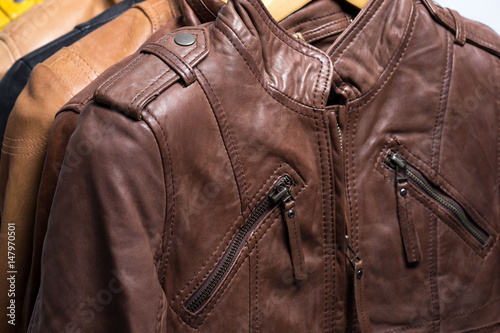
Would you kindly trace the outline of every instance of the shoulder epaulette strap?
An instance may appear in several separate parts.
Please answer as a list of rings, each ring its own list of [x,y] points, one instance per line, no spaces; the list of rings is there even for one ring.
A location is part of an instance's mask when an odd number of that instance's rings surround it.
[[[434,19],[439,23],[455,34],[455,43],[463,46],[468,42],[477,46],[499,57],[500,57],[500,37],[490,28],[483,24],[464,18],[456,11],[446,8],[440,7],[431,0],[422,0]]]
[[[205,28],[182,28],[166,35],[156,41],[142,46],[138,55],[123,68],[115,73],[101,85],[94,93],[94,100],[98,103],[109,106],[135,119],[140,120],[142,111],[148,104],[169,87],[180,79],[188,86],[196,80],[193,68],[208,55],[208,37]]]

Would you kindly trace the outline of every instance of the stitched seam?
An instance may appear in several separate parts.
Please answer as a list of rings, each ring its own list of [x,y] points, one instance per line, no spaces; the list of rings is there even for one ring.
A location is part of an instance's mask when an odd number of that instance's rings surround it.
[[[191,75],[195,76],[194,72],[189,63],[170,50],[161,45],[156,44],[156,45],[176,58],[181,63],[186,67],[191,74]],[[186,58],[194,51],[197,49],[193,49],[192,51],[185,55]],[[198,60],[196,59],[204,52],[201,52],[201,54],[197,55],[196,56],[194,60]],[[204,49],[200,50],[203,51],[203,50]]]
[[[447,81],[451,81],[451,73],[452,69],[451,65],[451,61],[453,50],[453,45],[450,39],[449,34],[446,34],[447,46],[446,52],[447,54],[445,61],[445,73],[444,73],[440,99],[438,109],[438,113],[436,117],[435,124],[433,143],[432,147],[431,164],[434,168],[439,167],[440,147],[438,147],[438,141],[441,142],[441,138],[442,132],[438,134],[438,126],[443,123],[447,107],[447,100],[445,100],[445,95],[448,96],[450,87],[450,84],[447,84]],[[437,161],[434,159],[437,158]]]
[[[299,265],[300,270],[300,274],[303,275],[303,272],[304,268],[302,264],[302,257],[300,249],[298,249],[297,254],[298,252],[299,262],[300,263],[296,263]],[[294,235],[295,241],[298,246],[299,243],[297,233],[296,223],[295,218],[292,218],[293,222],[294,231]]]
[[[408,228],[410,236],[411,247],[412,251],[412,257],[415,262],[417,260],[418,242],[418,238],[416,234],[416,229],[413,221],[410,220],[411,212],[410,213],[409,200],[405,197],[406,211],[408,224]],[[415,240],[414,238],[415,235]]]
[[[428,321],[423,323],[412,325],[402,327],[391,330],[385,331],[385,333],[390,333],[407,330],[414,328],[417,328],[434,324],[434,321]]]
[[[42,66],[49,70],[51,74],[55,76],[59,81],[59,82],[63,87],[71,96],[72,97],[74,96],[70,87],[71,86],[67,84],[65,79],[62,77],[55,71],[49,66],[43,63],[40,63],[35,67],[33,71],[36,71],[38,66],[42,67]],[[62,58],[57,59],[53,64],[53,65],[58,62],[62,60]]]
[[[137,57],[124,68],[122,70],[118,71],[113,75],[103,82],[96,91],[100,91],[109,81],[109,83],[102,93],[104,95],[108,90],[110,88],[122,77],[129,72],[138,65],[140,60],[144,57],[144,54],[139,54],[139,56]]]
[[[262,198],[266,196],[270,189],[269,189],[262,193],[260,193],[263,188],[269,184],[273,182],[273,178],[277,178],[278,173],[284,165],[282,163],[274,172],[272,176],[268,178],[268,179],[262,186],[258,193],[258,196],[255,197],[253,201],[260,202]],[[212,269],[205,274],[205,275],[197,285],[181,302],[184,302],[192,295],[197,291],[199,286],[204,282],[207,276],[211,273]],[[261,223],[257,229],[254,232],[252,237],[255,238],[255,234],[264,227],[265,223]],[[307,186],[308,185],[304,185],[297,193],[295,196],[296,199]],[[202,311],[208,311],[201,321],[203,321],[210,312],[209,307],[205,307]],[[225,253],[231,242],[229,243],[221,254],[217,260],[218,261]],[[185,290],[188,286],[196,278],[194,278],[182,289]],[[217,303],[222,294],[216,297],[217,298],[213,307]],[[172,302],[177,298],[182,291],[177,294],[177,295]],[[266,220],[271,217],[266,217],[265,221]],[[217,264],[217,262],[213,266],[214,268]],[[244,246],[248,247],[248,243]],[[270,216],[274,213],[271,212]],[[214,295],[219,292],[218,290]],[[200,272],[203,270],[201,268]],[[200,273],[198,271],[197,275]],[[233,277],[237,274],[235,273]],[[230,281],[229,279],[225,281]],[[233,271],[233,269],[230,270]],[[222,282],[225,283],[227,282]]]
[[[258,241],[255,246],[256,256],[256,298],[255,296],[256,302],[255,308],[256,314],[256,333],[260,332],[259,331],[259,307],[258,288],[258,266],[259,258],[258,245]]]
[[[206,261],[203,266],[195,275],[186,285],[182,290],[178,292],[174,299],[178,297],[195,279],[203,270],[214,255],[216,254],[224,240],[231,231],[236,226],[234,225],[229,228],[229,229],[224,236],[217,246],[217,247],[210,257]],[[250,202],[248,211],[252,205],[256,205],[256,202],[260,201],[265,195],[260,193],[266,185],[268,180],[263,183],[260,189],[258,190],[256,195],[252,201]],[[273,174],[270,179],[275,176],[277,171],[281,168],[281,164],[280,166]],[[206,278],[209,273],[208,273],[202,278],[202,282]],[[216,262],[218,262],[223,254],[222,254],[217,258]],[[240,218],[239,216],[235,225],[237,225]],[[195,289],[201,284],[201,280],[195,288]],[[188,296],[183,299],[183,301],[188,298]],[[224,248],[227,249],[228,245]]]
[[[312,43],[320,40],[327,37],[334,36],[340,34],[344,29],[345,31],[344,27],[343,27],[333,31],[327,31],[321,34],[314,35],[310,36],[302,36],[310,43]]]
[[[477,39],[479,43],[485,44],[485,46],[490,48],[495,51],[495,52],[500,53],[500,49],[488,39],[482,36],[477,34],[470,31],[468,31],[468,34],[471,38],[473,42],[475,38],[476,39]]]
[[[366,101],[362,104],[356,107],[358,108],[358,109],[370,103],[385,86],[392,76],[395,71],[398,67],[405,55],[409,45],[413,37],[417,20],[417,17],[415,17],[412,26],[408,40],[400,57],[394,66],[392,66],[393,68],[386,78],[379,87],[373,94],[370,99]],[[389,64],[391,63],[393,59],[389,62]]]
[[[173,7],[173,3],[171,1],[167,1],[168,9],[170,13],[170,17],[174,18],[174,17],[178,16],[177,13],[177,12]]]
[[[286,94],[278,90],[273,87],[269,87],[269,89],[287,98],[292,102],[297,104],[300,106],[309,108],[311,107],[296,101]],[[306,114],[296,110],[294,110],[288,107],[277,100],[271,95],[270,95],[273,99],[289,110],[301,116],[316,120],[318,118],[317,117]]]
[[[6,136],[4,136],[4,143],[5,141],[6,140],[19,142],[32,141],[36,141],[45,140],[49,138],[49,135],[47,135],[42,137],[36,138],[28,138],[16,139]]]
[[[437,216],[429,212],[429,235],[429,272],[430,292],[431,308],[433,312],[433,319],[439,321],[433,325],[434,331],[438,331],[439,327],[435,328],[434,327],[436,324],[440,323],[441,316],[439,300],[439,289],[437,281],[437,226],[438,220]]]
[[[408,209],[409,202],[408,202],[407,198],[404,198],[405,211],[407,226],[406,226],[410,240],[411,254],[412,260],[416,261],[415,241],[413,238],[413,232],[411,231],[415,231],[413,227],[412,229],[410,223],[410,218],[409,214]]]
[[[320,80],[322,77],[323,72],[325,67],[327,67],[328,72],[326,77],[327,79],[330,75],[330,69],[327,65],[325,66],[324,67],[323,61],[319,59],[321,64],[320,73],[319,71],[318,77],[316,81],[314,93],[314,102],[316,105],[316,94],[319,90],[319,86]],[[327,89],[327,80],[325,80],[321,94],[321,99],[318,104],[319,105],[323,106],[326,102],[325,94]]]
[[[331,235],[335,234],[334,233],[335,227],[335,223],[333,215],[335,210],[334,203],[335,194],[334,194],[332,174],[333,171],[331,167],[332,164],[330,160],[330,154],[331,150],[330,143],[328,139],[327,126],[326,121],[323,117],[323,123],[324,127],[323,129],[325,137],[326,145],[326,149],[327,147],[326,153],[328,164],[328,177],[330,192],[330,196],[331,220],[332,230]],[[332,280],[335,281],[336,273],[336,251],[332,251]],[[332,287],[332,296],[331,298],[332,302],[331,306],[332,312],[332,318],[334,317],[333,313],[335,306],[334,300],[336,296],[335,293],[335,288],[336,286],[334,281]],[[332,247],[335,241],[332,237]],[[331,74],[329,69],[328,76]]]
[[[303,34],[303,38],[307,40],[310,43],[312,43],[320,40],[324,38],[337,35],[344,31],[346,29],[347,25],[339,25],[338,29],[332,30],[327,30],[323,32],[320,32],[312,34],[307,33]]]
[[[162,301],[162,292],[160,292],[160,296],[158,304],[157,313],[156,319],[155,332],[159,332],[161,319]]]
[[[287,30],[291,30],[303,24],[316,21],[329,17],[333,16],[337,14],[342,13],[342,11],[338,11],[327,14],[323,16],[312,19],[309,19],[300,21],[287,29]]]
[[[306,36],[313,35],[316,33],[320,33],[326,29],[331,28],[335,26],[340,25],[347,22],[347,20],[346,18],[343,18],[330,22],[318,27],[311,30],[306,31],[302,33],[303,37],[305,38]]]
[[[440,207],[439,204],[433,201],[424,194],[420,193],[418,189],[417,188],[416,195],[412,196],[437,217],[444,223],[449,226],[452,231],[456,234],[473,250],[480,256],[484,259],[488,255],[490,250],[494,243],[493,241],[488,245],[476,250],[477,242],[470,240],[471,244],[467,243],[469,240],[467,236],[462,236],[451,226],[444,219],[440,217],[441,212],[444,212],[444,215],[447,216],[455,222],[456,218],[451,216],[449,212],[443,208]],[[395,180],[389,177],[378,170],[386,180],[393,182]],[[460,225],[453,221],[453,226],[460,226]],[[468,233],[464,230],[464,233],[468,235]],[[410,183],[412,187],[416,186]],[[459,230],[463,230],[461,227],[459,227]],[[489,236],[492,237],[492,235]]]
[[[18,46],[16,42],[10,35],[4,34],[0,40],[0,42],[3,42],[9,52],[9,55],[11,60],[11,64],[15,63],[16,60],[22,57],[22,53]]]
[[[206,309],[209,311],[201,318],[201,323],[205,320],[215,307],[220,299],[221,299],[230,286],[233,282],[234,281],[234,277],[238,274],[242,267],[244,267],[245,262],[249,259],[250,255],[253,251],[250,251],[245,257],[241,264],[239,266],[235,273],[227,280],[226,285],[217,293],[221,292],[220,293],[216,298],[211,301],[213,303],[210,308]],[[272,225],[276,222],[276,218],[274,221],[269,227],[261,238],[270,230]],[[198,324],[196,328],[199,326]]]
[[[168,264],[171,243],[172,243],[175,220],[176,207],[175,200],[175,193],[174,174],[172,160],[170,151],[165,130],[163,128],[158,120],[155,115],[148,110],[148,114],[156,121],[159,127],[162,132],[167,152],[170,170],[172,189],[172,215],[171,222],[169,239],[167,243],[165,264],[163,269],[164,271],[161,279],[161,283],[163,283],[166,272],[166,268]],[[169,223],[166,221],[167,213],[165,211],[165,218],[164,229],[163,234],[165,234],[166,223]],[[164,166],[164,158],[162,153],[161,147],[158,147],[159,149],[163,164]],[[167,190],[169,186],[165,183],[165,187],[166,199],[168,195]],[[164,178],[166,181],[165,174],[165,169],[164,172]],[[164,242],[163,236],[161,242]]]
[[[384,4],[385,0],[381,0],[378,7],[375,11],[372,11],[371,8],[365,12],[366,14],[371,13],[371,17],[365,22],[362,22],[364,18],[364,17],[359,20],[354,27],[350,30],[348,34],[344,36],[344,37],[341,41],[340,40],[338,45],[342,44],[342,43],[350,37],[355,34],[357,35],[361,34],[363,30],[365,30],[368,25],[370,22],[376,15],[382,6]],[[356,39],[356,35],[349,43],[342,51],[339,55],[336,62],[335,61],[334,68],[336,63],[347,50]],[[360,23],[363,23],[363,27],[358,31],[356,31],[356,28],[362,24]],[[330,57],[336,49],[332,49],[329,53]],[[370,6],[373,7],[374,5]]]
[[[42,147],[46,145],[48,143],[44,142],[43,142],[31,145],[23,146],[13,146],[9,145],[4,142],[3,145],[5,147],[7,147],[13,149],[20,149],[35,148]]]
[[[415,155],[403,146],[408,153],[416,160],[420,163],[424,165],[428,168],[432,169],[435,175],[443,179],[446,183],[444,184],[435,179],[433,179],[437,184],[440,187],[444,189],[449,192],[448,186],[450,188],[457,193],[462,193],[456,189],[444,176],[444,175],[434,170],[425,162],[421,160]],[[485,219],[482,215],[466,198],[462,196],[462,198],[457,199],[465,205],[467,205],[472,208],[472,209],[476,215],[477,214],[487,225],[489,228],[494,229],[490,224],[487,219]],[[427,172],[424,172],[424,176],[426,176]]]
[[[314,55],[311,55],[307,54],[300,50],[292,46],[274,31],[275,26],[271,26],[269,23],[272,19],[270,18],[268,13],[261,8],[257,8],[253,3],[249,3],[258,11],[262,11],[266,16],[267,20],[263,20],[266,25],[271,33],[294,51],[302,54],[307,57],[315,59],[321,62],[319,63],[323,63],[322,62],[321,58]],[[316,53],[316,49],[306,43],[300,43],[300,45]],[[225,22],[222,17],[218,17],[218,20],[228,26],[229,29],[234,32],[230,27],[230,25]],[[282,31],[280,30],[281,33],[288,37],[288,35]],[[238,35],[235,32],[235,36],[239,39]]]
[[[88,72],[88,69],[85,69],[81,62],[75,61],[70,57],[63,54],[61,57],[66,59],[75,67],[81,70],[81,71],[90,82],[93,81],[94,78],[91,77]],[[65,75],[63,75],[59,78],[64,79],[65,83],[65,85],[70,92],[72,97],[74,96],[73,92],[70,89],[71,84],[68,84],[66,79],[67,79]],[[92,73],[93,71],[94,70],[90,69]]]
[[[265,92],[274,100],[281,105],[290,111],[300,115],[308,117],[312,117],[311,116],[304,114],[285,105],[271,95],[267,88],[271,89],[290,99],[291,101],[300,105],[303,105],[309,108],[312,108],[309,106],[301,103],[293,99],[282,92],[272,87],[266,87],[262,82],[260,76],[256,74],[250,64],[230,38],[230,37],[223,32],[219,27],[215,26],[215,28],[227,38],[227,39],[233,46],[252,73]],[[232,29],[221,19],[220,21],[225,24],[228,29],[229,29],[236,35]],[[243,43],[241,43],[248,53],[249,53]],[[311,119],[317,119],[316,117]]]
[[[321,145],[320,140],[318,119],[315,122],[316,127],[315,130],[316,134],[319,153],[320,165],[321,172],[322,196],[322,211],[323,233],[323,244],[324,256],[325,260],[323,264],[324,266],[323,296],[324,298],[324,331],[327,332],[328,330],[328,315],[327,311],[328,307],[327,283],[328,279],[328,267],[326,258],[328,258],[327,251],[327,236],[326,217],[325,212],[326,210],[325,195],[324,191],[325,187],[324,180],[323,161]]]
[[[361,284],[363,284],[363,280],[359,282],[359,289],[361,289],[357,291],[360,293],[359,299],[360,298],[361,305],[361,309],[358,308],[358,311],[361,312],[362,322],[363,322],[364,332],[368,332],[367,327],[367,325],[364,311],[363,310],[365,307],[365,302],[362,291],[362,288]]]
[[[223,282],[227,285],[221,289],[219,294],[217,297],[210,302],[214,302],[200,321],[204,321],[214,308],[233,282],[239,271],[244,265],[244,264],[248,259],[252,253],[255,249],[255,246],[245,257],[245,258],[239,266],[235,273],[230,277],[228,275],[226,282]],[[275,223],[280,220],[280,216],[276,216],[273,219],[273,214],[277,215],[278,211],[277,210],[273,213],[272,211],[270,214],[259,226],[253,233],[252,236],[256,241],[256,245],[259,242],[256,236],[258,232],[262,230],[266,225],[265,221],[271,219],[272,221],[267,228],[263,234],[260,238],[261,240],[265,237],[269,230],[271,230]],[[244,246],[248,248],[248,243]],[[298,196],[296,194],[296,199]]]
[[[153,31],[156,31],[159,27],[159,17],[160,15],[156,7],[159,6],[163,5],[164,3],[162,0],[161,2],[157,2],[152,5],[151,8],[153,12],[152,21],[153,25],[152,27]]]
[[[79,58],[90,70],[96,77],[100,75],[94,70],[94,69],[81,55],[70,48],[68,48],[66,49],[68,53],[72,53],[75,57]],[[71,60],[73,59],[68,57],[69,60]],[[63,56],[67,57],[66,55]]]
[[[148,126],[153,134],[155,138],[155,142],[157,143],[158,152],[159,152],[162,163],[164,183],[165,195],[166,200],[168,200],[167,196],[168,190],[166,173],[165,166],[166,162],[165,160],[163,151],[153,128],[147,121],[145,121]],[[168,203],[167,201],[165,208],[164,224],[163,229],[162,236],[159,242],[155,256],[155,261],[159,260],[162,251],[162,246],[165,241],[166,226],[168,222],[167,219],[167,210]],[[148,114],[154,119],[164,135],[165,143],[166,141],[166,136],[163,129],[158,120],[152,113],[148,111]],[[162,275],[159,282],[163,285],[163,283],[166,271],[166,267],[160,267],[163,271]],[[170,163],[170,170],[172,170],[172,166]],[[161,261],[159,265],[164,265]]]
[[[246,201],[249,201],[248,188],[246,178],[241,161],[240,157],[233,140],[229,125],[227,121],[226,117],[219,100],[214,91],[210,83],[206,78],[201,70],[199,72],[204,79],[206,83],[210,89],[212,94],[214,97],[218,107],[222,116],[223,123],[229,137],[232,148],[233,149],[237,159],[243,180],[244,190],[246,198],[245,197]]]
[[[457,230],[463,230],[460,228],[456,230],[454,227],[458,225],[454,222],[452,227],[449,222],[439,216],[440,212],[439,208],[436,209],[435,206],[436,204],[422,194],[419,195],[414,195],[415,200],[419,201],[422,205],[422,206],[428,210],[438,218],[445,225],[452,231],[454,235],[482,258],[484,259],[486,251],[489,251],[488,248],[481,249],[477,249],[477,245],[473,244],[474,243],[469,244],[468,238],[464,238],[461,234],[459,234]],[[465,229],[463,233],[466,233]]]
[[[264,13],[265,17],[263,17],[268,19],[263,21],[266,25],[271,33],[280,40],[288,46],[295,51],[300,53],[306,56],[320,61],[321,63],[321,58],[314,56],[316,55],[311,55],[307,54],[302,51],[297,49],[291,45],[290,46],[289,41],[285,41],[283,37],[278,35],[278,34],[273,30],[277,28],[274,24],[270,26],[269,22],[272,22],[274,19],[269,16],[269,13],[262,8],[258,8],[253,4],[255,3],[250,3],[250,5],[254,7],[257,11]],[[316,49],[306,43],[300,43],[300,45],[316,53]],[[280,30],[279,29],[280,33],[281,33],[288,37],[287,33]]]
[[[486,304],[476,308],[461,312],[447,315],[442,319],[448,319],[455,318],[463,316],[467,316],[472,313],[480,311],[490,306],[495,303],[499,302],[500,300],[500,298],[498,298]]]
[[[161,80],[168,73],[172,71],[171,67],[167,65],[167,67],[162,75],[142,90],[133,98],[127,109],[130,111],[132,111],[133,104],[135,101],[137,99],[150,88]],[[183,59],[179,58],[176,54],[161,45],[162,44],[155,43],[154,44],[169,52],[184,64],[189,70],[192,74],[193,76],[195,75],[192,69]],[[185,55],[186,58],[192,54],[196,50],[200,49],[200,47],[195,47],[189,52]],[[201,54],[203,54],[203,49],[201,48],[201,52],[200,55],[197,55],[194,60],[198,60],[197,59]],[[205,34],[203,34],[205,38],[205,46],[206,44],[206,38]],[[136,107],[138,106],[137,104]]]
[[[250,210],[250,206],[255,206],[267,195],[267,191],[261,192],[268,183],[271,182],[274,177],[278,177],[277,174],[284,164],[281,164],[273,173],[263,184],[257,192],[256,196],[252,200],[246,210]],[[231,226],[222,239],[219,243],[216,250],[212,254],[209,258],[204,264],[202,268],[196,273],[195,277],[192,278],[180,292],[178,292],[174,299],[178,298],[178,297],[195,279],[203,270],[211,259],[217,252],[227,235],[238,225],[240,218],[242,219],[241,215],[237,220],[235,225]],[[210,273],[212,269],[206,273],[200,281],[187,296],[183,298],[182,302],[185,302],[198,288],[203,282]],[[212,267],[215,267],[223,255],[224,255],[231,243],[230,240],[222,252],[218,257]],[[297,192],[297,196],[299,195],[301,191]]]
[[[468,333],[494,333],[493,329],[495,329],[500,328],[500,322],[495,322],[497,323],[494,323],[485,327],[478,328],[477,330],[475,329],[471,331],[465,332]],[[498,333],[498,330],[497,331]]]
[[[37,152],[27,153],[12,153],[7,151],[3,149],[0,151],[4,154],[12,156],[30,156],[37,155],[41,153],[45,153],[46,151],[46,149]]]
[[[147,86],[140,91],[132,100],[130,104],[129,104],[127,108],[130,112],[132,110],[133,104],[138,97],[139,97],[147,90],[152,86],[154,85],[166,75],[172,71],[170,68],[171,67],[167,67],[163,73],[157,79],[152,82]],[[175,78],[175,73],[174,76]]]
[[[262,11],[267,19],[268,20],[263,20],[266,25],[271,33],[277,38],[294,51],[302,54],[307,57],[318,60],[321,66],[320,77],[323,70],[324,64],[322,58],[315,55],[310,55],[305,53],[289,44],[289,41],[286,41],[283,37],[278,35],[273,29],[280,28],[273,25],[271,26],[268,22],[273,22],[271,17],[269,16],[270,14],[261,7],[257,8],[253,2],[249,4],[254,7],[258,11]],[[313,47],[306,43],[302,43],[304,44],[299,44],[315,53],[317,51]],[[281,34],[288,36],[284,31],[280,31]],[[319,77],[316,83],[317,84],[319,80]],[[326,82],[325,84],[325,91],[326,89]],[[322,102],[325,100],[323,98]],[[259,4],[262,6],[262,3]],[[316,87],[315,90],[316,93]]]
[[[353,124],[351,148],[352,150],[351,158],[352,162],[352,171],[353,179],[352,177],[353,191],[354,198],[355,214],[355,225],[354,230],[356,235],[355,240],[356,240],[355,244],[357,250],[359,251],[359,232],[358,227],[359,229],[358,222],[359,216],[358,203],[357,205],[358,199],[356,187],[356,181],[357,177],[356,176],[355,153],[355,149],[354,138],[356,134],[359,112],[359,107],[356,111],[355,119]]]

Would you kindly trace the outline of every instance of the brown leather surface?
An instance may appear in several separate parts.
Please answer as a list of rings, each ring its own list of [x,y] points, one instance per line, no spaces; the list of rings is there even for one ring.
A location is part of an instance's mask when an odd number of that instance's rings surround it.
[[[0,253],[7,253],[7,244],[6,240],[8,223],[16,223],[16,254],[17,278],[16,308],[18,324],[22,322],[22,311],[25,287],[27,282],[31,264],[34,226],[37,197],[49,134],[55,115],[62,106],[106,69],[131,54],[156,31],[175,16],[179,15],[177,3],[167,0],[149,0],[135,6],[119,17],[69,47],[63,49],[35,68],[26,87],[21,93],[9,118],[5,135],[0,163],[0,175],[2,211],[2,234]],[[2,255],[0,259],[2,291],[7,285],[7,256]],[[9,299],[3,295],[0,299],[2,316],[6,310],[6,305]],[[6,332],[11,326],[2,321],[2,332]]]
[[[440,332],[496,331],[500,321],[500,251],[499,158],[500,63],[496,52],[500,39],[484,26],[464,20],[458,14],[441,14],[454,21],[455,31],[426,2],[402,0],[371,0],[344,32],[319,49],[299,40],[272,20],[259,0],[234,0],[220,10],[215,22],[157,35],[151,45],[116,66],[64,108],[55,125],[70,131],[77,113],[82,109],[76,129],[66,148],[64,138],[48,154],[62,165],[52,204],[43,247],[40,291],[34,312],[32,332],[62,331],[69,326],[87,331],[154,332]],[[240,229],[284,174],[293,178],[294,224],[299,230],[306,275],[303,280],[294,279],[294,265],[299,255],[297,242],[290,247],[290,232],[279,208],[268,213],[249,236],[222,282],[193,314],[187,303],[213,274]],[[474,238],[447,209],[434,202],[413,183],[408,183],[404,206],[411,205],[411,231],[404,238],[418,234],[419,255],[407,256],[399,219],[394,174],[384,161],[389,150],[396,150],[436,188],[459,201],[468,215],[489,235],[484,245]],[[186,48],[171,42],[182,31],[197,35],[196,45]],[[346,251],[346,232],[352,249]],[[78,163],[72,157],[79,148]],[[203,22],[193,14],[192,22]],[[353,260],[354,272],[346,256]]]
[[[13,63],[18,59],[42,46],[71,31],[77,25],[87,21],[99,14],[111,6],[122,0],[88,0],[84,1],[74,0],[47,0],[34,7],[0,31],[0,80]]]

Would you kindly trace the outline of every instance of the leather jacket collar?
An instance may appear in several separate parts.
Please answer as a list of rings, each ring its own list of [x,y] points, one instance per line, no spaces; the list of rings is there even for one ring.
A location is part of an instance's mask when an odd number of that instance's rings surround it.
[[[348,100],[352,100],[370,91],[387,73],[389,67],[400,60],[408,44],[415,25],[415,13],[413,1],[397,0],[372,0],[365,6],[352,23],[329,49],[326,53],[295,38],[285,31],[271,16],[260,0],[233,0],[221,9],[215,24],[217,28],[228,31],[236,36],[236,46],[254,72],[259,74],[262,83],[270,89],[296,102],[310,107],[321,108],[327,103],[329,90],[332,85],[337,93],[342,95]]]

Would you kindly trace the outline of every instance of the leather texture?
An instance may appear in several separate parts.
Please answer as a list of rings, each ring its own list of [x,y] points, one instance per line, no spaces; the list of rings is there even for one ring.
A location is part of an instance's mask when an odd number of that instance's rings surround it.
[[[318,48],[301,40],[315,34],[292,31],[302,20],[287,28],[276,23],[259,0],[233,0],[219,10],[214,23],[208,23],[191,7],[186,19],[203,25],[160,32],[135,54],[112,68],[60,112],[51,134],[56,137],[56,126],[70,133],[78,110],[82,110],[72,137],[54,141],[51,159],[66,151],[51,205],[41,261],[41,283],[29,332],[63,331],[68,328],[86,331],[153,332],[494,332],[500,328],[499,162],[500,64],[498,50],[500,39],[491,29],[423,0],[371,0],[343,32],[327,44],[317,40]],[[390,152],[398,152],[432,192],[451,197],[484,238],[473,235],[456,213],[437,202],[415,182],[402,183],[387,162]],[[263,206],[286,176],[291,180],[286,203],[267,210]],[[181,32],[196,35],[195,45],[181,46],[174,41]],[[339,4],[335,10],[351,17],[353,9]],[[204,1],[205,9],[205,18],[215,13]],[[236,254],[230,264],[224,265],[231,252]]]
[[[1,201],[3,205],[0,247],[0,253],[7,254],[7,234],[9,223],[14,223],[16,227],[16,256],[17,276],[16,310],[18,323],[23,323],[22,314],[24,295],[30,271],[32,256],[34,227],[37,198],[50,129],[57,111],[75,95],[108,68],[132,53],[156,31],[162,26],[180,13],[177,2],[169,0],[148,0],[136,5],[117,18],[70,46],[61,50],[34,69],[27,85],[20,95],[9,118],[4,139],[0,167]],[[8,262],[6,255],[2,255],[0,259],[2,290],[7,290]],[[0,297],[1,313],[5,317],[9,300],[6,296]],[[2,332],[10,332],[13,327],[2,320]],[[101,48],[100,52],[95,52],[97,48]]]
[[[85,22],[97,15],[116,3],[120,2],[120,0],[88,0],[84,1],[74,0],[49,0],[41,3],[7,26],[0,33],[0,80],[14,62],[25,55],[69,32],[78,24]]]
[[[92,97],[94,92],[101,84],[107,80],[109,75],[103,74],[70,101],[56,116],[56,120],[51,128],[45,163],[40,183],[37,205],[32,266],[29,280],[24,313],[27,317],[32,311],[40,281],[40,259],[47,226],[48,218],[52,204],[54,193],[67,146],[68,141],[76,126],[78,116],[81,110]],[[340,11],[338,5],[332,4],[329,0],[315,2],[302,10],[292,15],[282,22],[282,26],[288,28],[290,33],[300,33],[305,35],[321,29],[324,40],[318,39],[318,45],[329,39],[333,39],[343,31],[351,17],[347,14]],[[180,24],[195,25],[200,24],[200,20],[196,15],[177,23],[171,22],[168,27],[164,27],[161,31],[177,29]],[[68,158],[78,164],[81,158],[79,151],[73,151]],[[183,12],[191,10],[190,6],[184,3]],[[332,28],[331,22],[336,22]]]
[[[127,10],[137,3],[142,2],[142,0],[124,0],[106,10],[102,13],[87,22],[77,25],[72,31],[41,47],[19,59],[13,64],[0,81],[0,138],[3,138],[8,118],[20,93],[27,83],[34,67],[38,64],[44,61],[64,47],[69,46],[103,25],[122,14]]]

